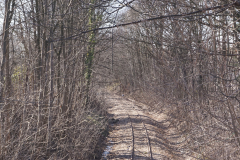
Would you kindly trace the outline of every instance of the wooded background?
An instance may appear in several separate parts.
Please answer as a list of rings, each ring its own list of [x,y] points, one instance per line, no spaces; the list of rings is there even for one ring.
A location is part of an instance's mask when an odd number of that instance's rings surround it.
[[[197,154],[199,159],[239,159],[240,155],[240,104],[239,90],[240,74],[239,70],[240,64],[240,2],[232,0],[107,0],[5,0],[1,5],[0,15],[3,26],[1,34],[0,107],[1,112],[0,121],[0,154],[2,159],[93,159],[97,149],[97,141],[105,132],[107,127],[106,106],[101,98],[99,90],[103,88],[120,88],[119,92],[143,101],[156,110],[166,107],[173,126],[177,128],[188,143],[186,149]]]

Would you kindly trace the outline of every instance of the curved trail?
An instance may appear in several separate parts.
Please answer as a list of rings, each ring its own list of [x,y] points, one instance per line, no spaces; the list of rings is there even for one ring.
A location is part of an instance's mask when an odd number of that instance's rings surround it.
[[[116,123],[111,123],[112,129],[107,139],[109,143],[108,145],[112,148],[108,156],[101,159],[111,159],[118,160],[122,159],[143,160],[169,160],[173,159],[180,160],[190,160],[194,159],[185,155],[186,151],[184,148],[185,143],[184,139],[181,135],[177,135],[174,129],[168,127],[169,123],[167,120],[167,116],[163,113],[150,112],[149,107],[143,104],[137,102],[133,100],[113,94],[107,93],[105,96],[106,101],[109,106],[108,112],[113,119],[119,121]]]

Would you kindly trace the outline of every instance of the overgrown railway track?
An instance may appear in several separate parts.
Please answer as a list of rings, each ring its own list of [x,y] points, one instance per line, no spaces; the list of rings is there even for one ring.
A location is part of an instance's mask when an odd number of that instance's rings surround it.
[[[188,150],[185,150],[184,146],[186,142],[183,142],[184,138],[176,132],[173,128],[169,128],[169,122],[165,113],[156,113],[151,111],[149,107],[130,99],[125,99],[121,97],[114,95],[109,95],[108,102],[112,107],[108,108],[109,115],[113,115],[114,119],[118,119],[118,123],[114,125],[113,129],[110,133],[108,138],[110,149],[107,155],[103,157],[104,160],[111,159],[119,160],[123,159],[140,160],[167,159],[172,159],[181,160],[186,159],[191,160],[195,159],[185,155],[188,154]]]
[[[129,115],[128,113],[128,117],[129,119],[132,132],[132,145],[131,158],[132,160],[139,159],[135,157],[141,156],[139,153],[141,153],[145,160],[146,159],[153,160],[152,154],[152,150],[150,138],[148,132],[146,125],[143,120],[143,118],[140,114],[136,115]],[[144,145],[147,145],[148,150],[146,155],[146,151],[145,150],[142,154],[140,150],[141,149],[140,147]],[[145,139],[147,143],[139,145],[139,144],[136,143],[140,143],[140,140],[144,138]],[[139,137],[136,137],[135,134],[137,131]],[[140,135],[145,135],[144,137],[140,137],[139,134],[140,133],[142,134]],[[137,156],[136,151],[138,151],[138,153],[138,155]],[[139,140],[136,140],[137,139]]]

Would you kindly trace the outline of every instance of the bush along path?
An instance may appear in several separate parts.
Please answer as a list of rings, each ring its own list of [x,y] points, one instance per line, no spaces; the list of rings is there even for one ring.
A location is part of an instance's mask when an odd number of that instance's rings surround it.
[[[105,94],[106,103],[111,107],[108,108],[111,130],[107,139],[107,146],[102,156],[102,160],[114,159],[115,160],[121,159],[144,160],[163,160],[168,159],[185,160],[190,160],[197,159],[186,149],[187,143],[186,139],[182,136],[177,134],[176,130],[169,126],[171,126],[167,115],[163,113],[157,113],[153,111],[149,111],[150,109],[149,107],[143,104],[127,98],[110,93]]]

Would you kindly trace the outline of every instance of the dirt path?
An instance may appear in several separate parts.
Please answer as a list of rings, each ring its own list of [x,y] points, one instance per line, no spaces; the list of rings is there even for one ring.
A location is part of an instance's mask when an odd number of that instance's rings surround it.
[[[183,160],[183,159],[190,160],[194,159],[182,154],[187,152],[184,149],[184,138],[179,135],[176,135],[173,128],[168,127],[169,123],[167,120],[167,116],[163,113],[149,112],[149,108],[145,105],[137,102],[133,100],[113,94],[105,94],[106,101],[110,107],[108,111],[112,118],[112,130],[109,135],[107,139],[108,143],[108,148],[110,151],[106,157],[106,155],[101,159],[112,159],[117,160],[121,159],[150,160],[165,160],[170,159]]]

